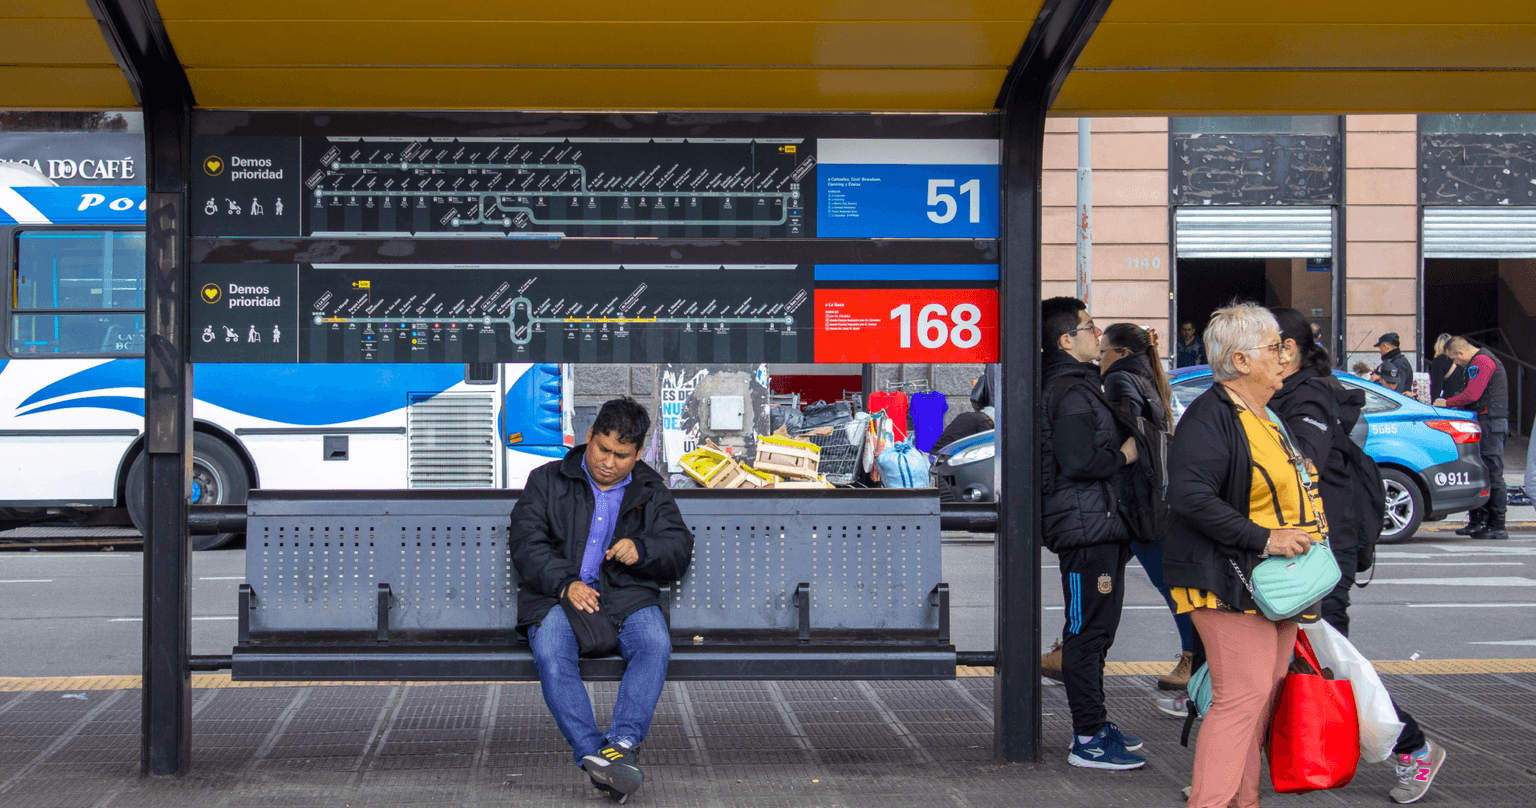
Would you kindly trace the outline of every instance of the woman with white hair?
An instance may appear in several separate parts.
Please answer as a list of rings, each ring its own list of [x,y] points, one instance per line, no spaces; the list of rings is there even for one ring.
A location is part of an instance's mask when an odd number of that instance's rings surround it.
[[[1168,498],[1174,520],[1164,550],[1164,577],[1180,613],[1189,613],[1197,629],[1212,678],[1213,700],[1199,732],[1189,806],[1193,808],[1257,807],[1261,767],[1260,750],[1270,710],[1291,658],[1298,625],[1294,620],[1271,621],[1260,612],[1245,584],[1263,556],[1302,554],[1322,536],[1321,522],[1301,472],[1307,462],[1293,447],[1266,407],[1282,386],[1287,348],[1273,314],[1255,304],[1237,304],[1215,311],[1204,334],[1215,384],[1188,406],[1172,441]]]

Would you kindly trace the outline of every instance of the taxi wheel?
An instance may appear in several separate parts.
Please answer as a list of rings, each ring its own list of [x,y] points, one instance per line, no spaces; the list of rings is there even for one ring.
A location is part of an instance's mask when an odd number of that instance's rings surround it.
[[[210,435],[196,433],[193,443],[191,504],[244,504],[250,485],[248,475],[237,454],[223,442]],[[144,499],[147,483],[147,454],[140,454],[130,466],[125,487],[126,505],[133,525],[142,533],[147,522]],[[237,532],[212,535],[193,535],[191,539],[194,550],[216,549],[236,538]]]
[[[1386,500],[1386,510],[1382,533],[1378,543],[1389,544],[1404,542],[1415,534],[1425,518],[1424,494],[1418,484],[1409,474],[1394,468],[1381,468],[1381,474]]]

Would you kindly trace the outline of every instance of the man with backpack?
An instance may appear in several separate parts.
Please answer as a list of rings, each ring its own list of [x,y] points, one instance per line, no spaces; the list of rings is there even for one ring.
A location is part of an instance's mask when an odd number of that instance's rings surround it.
[[[1073,766],[1119,770],[1140,768],[1147,760],[1134,752],[1142,746],[1141,740],[1120,730],[1108,717],[1104,701],[1103,666],[1121,617],[1130,534],[1119,508],[1129,484],[1129,468],[1139,458],[1135,441],[1124,432],[1105,398],[1097,365],[1100,334],[1081,299],[1059,296],[1042,302],[1043,387],[1041,419],[1042,453],[1042,520],[1044,544],[1058,556],[1066,609],[1062,648],[1062,674],[1072,715],[1074,738],[1068,761]]]

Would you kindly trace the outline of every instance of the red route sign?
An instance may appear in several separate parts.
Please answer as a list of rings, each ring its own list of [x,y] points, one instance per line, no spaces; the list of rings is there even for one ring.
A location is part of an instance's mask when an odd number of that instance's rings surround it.
[[[816,321],[815,362],[824,363],[912,362],[917,363],[981,363],[998,361],[998,292],[992,289],[820,289],[815,292]]]

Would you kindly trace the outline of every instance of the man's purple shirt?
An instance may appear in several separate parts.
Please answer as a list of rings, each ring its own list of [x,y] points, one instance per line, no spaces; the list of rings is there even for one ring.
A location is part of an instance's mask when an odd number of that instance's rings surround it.
[[[599,570],[605,554],[613,539],[625,487],[632,481],[632,473],[606,491],[602,489],[594,482],[583,457],[582,467],[594,495],[594,509],[579,574],[582,581],[589,585],[596,585],[599,579]]]

